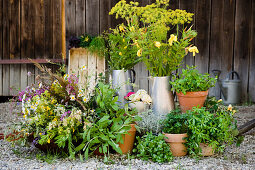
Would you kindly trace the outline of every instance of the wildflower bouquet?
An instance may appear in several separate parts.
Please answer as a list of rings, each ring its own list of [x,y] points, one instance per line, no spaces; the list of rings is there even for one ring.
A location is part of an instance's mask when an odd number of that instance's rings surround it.
[[[124,108],[119,108],[116,102],[119,98],[115,96],[115,90],[111,89],[110,85],[104,84],[103,80],[99,81],[94,91],[90,91],[88,84],[78,84],[78,77],[74,74],[67,75],[62,76],[51,72],[51,70],[43,66],[36,64],[41,71],[45,74],[48,74],[47,80],[50,80],[46,83],[42,81],[38,87],[29,87],[24,91],[20,92],[19,100],[22,102],[22,114],[24,118],[24,122],[21,124],[18,135],[25,143],[32,136],[34,145],[37,146],[55,144],[61,150],[68,150],[69,156],[73,159],[77,153],[84,154],[84,158],[88,158],[89,154],[98,149],[100,152],[105,154],[105,158],[107,161],[107,155],[110,147],[116,151],[121,153],[118,143],[123,143],[122,135],[126,134],[130,128],[129,124],[140,118],[132,116],[132,112]],[[47,77],[45,75],[40,78],[43,79]],[[80,71],[86,71],[82,67]]]
[[[140,4],[131,2],[128,5],[125,0],[121,0],[112,10],[112,13],[116,13],[116,17],[127,18],[132,18],[132,16],[136,16],[136,19],[140,21],[141,23],[140,29],[141,31],[135,42],[138,48],[137,55],[143,57],[143,61],[150,72],[153,76],[169,76],[171,73],[173,71],[179,67],[184,57],[188,52],[192,52],[193,54],[198,53],[198,49],[191,44],[192,39],[197,35],[196,31],[192,30],[191,27],[187,29],[184,26],[185,23],[191,23],[193,14],[189,13],[184,10],[175,9],[175,10],[167,9],[170,0],[158,0],[154,3],[151,4],[144,7],[137,7]]]

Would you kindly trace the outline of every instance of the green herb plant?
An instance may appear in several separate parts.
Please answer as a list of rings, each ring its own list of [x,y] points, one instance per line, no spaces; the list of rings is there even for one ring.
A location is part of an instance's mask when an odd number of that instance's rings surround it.
[[[187,146],[189,154],[195,156],[199,156],[201,153],[201,148],[199,147],[200,143],[205,143],[212,147],[215,151],[222,152],[226,146],[231,144],[234,142],[235,138],[236,127],[236,123],[233,117],[235,110],[229,107],[221,106],[214,112],[209,112],[205,107],[199,108],[193,108],[193,110],[189,110],[187,114],[190,114],[190,118],[188,120],[188,126],[189,132],[188,130]]]
[[[132,151],[137,154],[137,157],[142,159],[143,160],[147,160],[145,161],[151,160],[154,162],[162,163],[172,161],[173,157],[168,145],[164,140],[165,136],[162,134],[158,134],[158,136],[153,135],[152,132],[148,133],[140,138],[141,137],[137,137],[138,142],[136,144],[136,148]]]
[[[171,111],[168,115],[167,113],[166,119],[162,122],[163,126],[163,132],[165,133],[176,134],[180,134],[187,133],[188,131],[188,125],[187,123],[189,115],[187,114],[181,114],[181,113],[180,109],[178,109]]]
[[[210,77],[210,75],[206,73],[207,74],[200,74],[197,69],[193,66],[191,67],[187,66],[187,69],[182,69],[182,73],[180,74],[175,75],[170,83],[172,86],[172,90],[174,90],[179,93],[182,92],[184,95],[187,92],[205,91],[207,90],[211,87],[215,86],[216,80],[215,78]]]

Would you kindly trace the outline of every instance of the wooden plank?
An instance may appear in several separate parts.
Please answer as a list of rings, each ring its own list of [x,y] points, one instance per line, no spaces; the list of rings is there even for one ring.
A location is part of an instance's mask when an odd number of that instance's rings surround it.
[[[173,10],[181,8],[180,7],[180,0],[170,0],[169,5],[170,9],[174,9]]]
[[[223,31],[222,38],[224,43],[221,45],[223,45],[222,48],[221,67],[221,78],[225,78],[228,72],[232,71],[233,61],[233,54],[234,48],[233,50],[234,44],[234,32],[235,26],[234,28],[235,20],[235,0],[224,0],[223,23]]]
[[[30,17],[29,16],[29,0],[24,0],[22,1],[21,2],[21,58],[23,59],[27,59],[30,53],[30,48],[32,48],[32,35],[30,27],[29,22],[28,23]],[[28,72],[27,65],[23,64],[22,66],[21,64],[21,75],[20,73],[21,79],[21,90],[24,90],[27,86],[28,85],[27,82],[28,81],[27,72]]]
[[[86,0],[86,31],[88,34],[95,35],[99,34],[99,11],[98,13],[99,9],[99,0]]]
[[[211,23],[211,27],[210,46],[210,61],[209,70],[217,69],[220,70],[221,68],[221,59],[223,56],[222,49],[223,51],[223,41],[222,37],[223,23],[223,2],[225,1],[217,0],[216,1],[212,1],[212,5],[211,9],[212,9]],[[216,87],[210,89],[209,94],[215,96],[218,100],[220,97],[220,89],[218,85],[214,86]]]
[[[200,53],[196,54],[195,60],[195,64],[200,73],[206,73],[208,72],[209,60],[209,50],[210,30],[210,23],[211,5],[211,0],[201,0],[196,6],[195,19],[196,17],[196,27],[195,27],[198,34],[195,40],[195,44],[199,50],[199,52]]]
[[[248,97],[247,92],[248,82],[248,78],[249,72],[248,74],[249,56],[249,42],[250,34],[249,29],[250,31],[251,7],[251,0],[241,1],[243,0],[236,0],[236,8],[235,29],[235,36],[234,57],[234,70],[236,70],[239,74],[242,81],[242,84],[241,89],[242,95],[241,99],[242,101],[246,101]]]
[[[45,18],[44,17],[45,25],[45,41],[44,39],[45,45],[45,53],[44,58],[53,58],[53,1],[51,0],[44,0],[44,4]]]
[[[53,7],[53,58],[58,58],[58,59],[62,58],[62,47],[61,49],[62,42],[61,44],[62,40],[61,21],[61,0],[54,0]]]
[[[75,18],[76,36],[79,36],[85,33],[86,29],[86,19],[85,14],[86,4],[86,0],[76,0],[76,8],[75,10],[76,16]],[[99,12],[98,10],[97,12]]]
[[[34,53],[35,55],[35,28],[36,30],[35,21],[36,18],[35,13],[35,8],[37,1],[29,1],[29,9],[28,18],[25,18],[27,21],[28,26],[26,26],[28,30],[29,29],[30,29],[29,33],[30,33],[28,41],[30,41],[30,45],[31,45],[27,52],[28,52],[26,58],[30,58],[33,59],[35,58]],[[33,65],[27,65],[27,71],[30,72],[31,72],[31,76],[28,76],[28,85],[30,86],[35,83],[35,66]]]
[[[253,102],[255,102],[255,1],[252,1],[252,5],[251,20],[251,27],[250,32],[251,30],[251,37],[250,35],[251,40],[250,43],[251,41],[250,48],[251,46],[250,53],[250,61],[249,78],[249,92],[248,90],[249,99]]]
[[[35,49],[35,57],[36,59],[40,59],[45,58],[45,49],[46,51],[45,44],[45,10],[44,1],[37,1],[37,3],[35,3],[35,21],[34,21],[36,26],[35,29],[35,45],[34,43]],[[35,77],[41,74],[40,70],[36,67],[35,68]],[[35,82],[36,84],[39,82]]]
[[[96,81],[96,56],[93,54],[89,52],[88,53],[88,68],[89,84],[89,93],[93,91],[95,87],[96,83],[95,79]]]
[[[100,33],[102,33],[107,30],[108,30],[108,29],[110,26],[111,18],[109,14],[111,7],[111,0],[103,0],[103,1],[101,0],[100,3],[100,19],[99,17],[100,21]]]
[[[10,7],[10,1],[8,0],[3,0],[3,26],[3,59],[9,59],[10,57],[10,36],[9,31],[10,27],[9,23]],[[10,89],[9,91],[10,83],[10,66],[8,65],[3,65],[3,73],[2,71],[3,79],[3,95],[5,96],[9,96],[10,94]]]
[[[185,0],[180,0],[180,9],[186,10],[186,11],[194,14],[195,13],[196,5],[196,0],[191,0],[187,1]],[[185,56],[183,60],[184,64],[183,66],[185,69],[186,65],[194,65],[195,58],[191,53],[187,53],[189,54]],[[193,20],[193,22],[189,24],[185,24],[185,27],[189,28],[196,22],[195,17],[194,15]],[[195,42],[195,40],[192,40],[193,45]],[[194,29],[195,29],[194,25],[193,28]]]
[[[96,57],[96,76],[97,76],[101,73],[103,73],[104,75],[105,71],[105,57],[101,56],[95,55]]]
[[[1,24],[0,29],[0,60],[2,60],[3,56],[3,41],[2,37],[3,39],[3,33],[2,35],[3,31],[3,25],[2,27],[3,23],[3,0],[0,0],[0,26]],[[0,63],[0,96],[4,95],[3,94],[3,83],[2,70],[2,66]]]
[[[10,31],[10,59],[20,59],[20,1],[18,0],[12,0],[10,4]],[[16,64],[12,65],[10,65],[10,86],[11,90],[10,91],[10,95],[16,95],[20,86],[20,65]]]
[[[73,48],[69,50],[69,54],[70,52],[69,57],[68,70],[68,74],[75,73],[77,74],[78,73],[79,61],[79,56],[80,54],[79,49],[77,49]]]

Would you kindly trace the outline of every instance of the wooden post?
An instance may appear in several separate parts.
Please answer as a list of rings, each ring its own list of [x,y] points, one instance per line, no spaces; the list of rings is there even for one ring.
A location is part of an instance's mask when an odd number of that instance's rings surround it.
[[[65,37],[66,37],[65,22],[65,0],[62,0],[61,10],[61,14],[62,22],[61,21],[62,25],[62,57],[64,61],[66,58],[66,42]]]

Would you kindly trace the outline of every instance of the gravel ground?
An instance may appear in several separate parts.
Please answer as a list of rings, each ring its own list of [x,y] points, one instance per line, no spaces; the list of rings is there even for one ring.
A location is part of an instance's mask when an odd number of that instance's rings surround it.
[[[212,157],[206,157],[199,160],[193,159],[187,156],[180,158],[175,158],[173,162],[163,164],[159,164],[148,161],[143,161],[136,159],[128,159],[126,156],[110,155],[115,163],[107,165],[103,163],[101,157],[93,157],[86,161],[82,162],[78,159],[77,160],[59,159],[54,159],[50,164],[39,159],[38,156],[42,153],[35,148],[29,148],[16,146],[12,146],[7,142],[3,140],[0,140],[0,169],[71,169],[200,169],[198,170],[207,169],[222,169],[227,170],[231,169],[235,170],[242,169],[255,169],[255,129],[254,129],[245,134],[244,140],[240,147],[236,147],[235,145],[227,147],[225,151],[222,155],[216,155]],[[7,128],[7,126],[19,120],[19,118],[16,114],[12,114],[10,110],[10,103],[0,103],[0,133],[3,133]],[[255,117],[255,105],[251,106],[238,106],[239,112],[235,115],[239,126]],[[14,113],[20,110],[19,105],[12,110]]]

